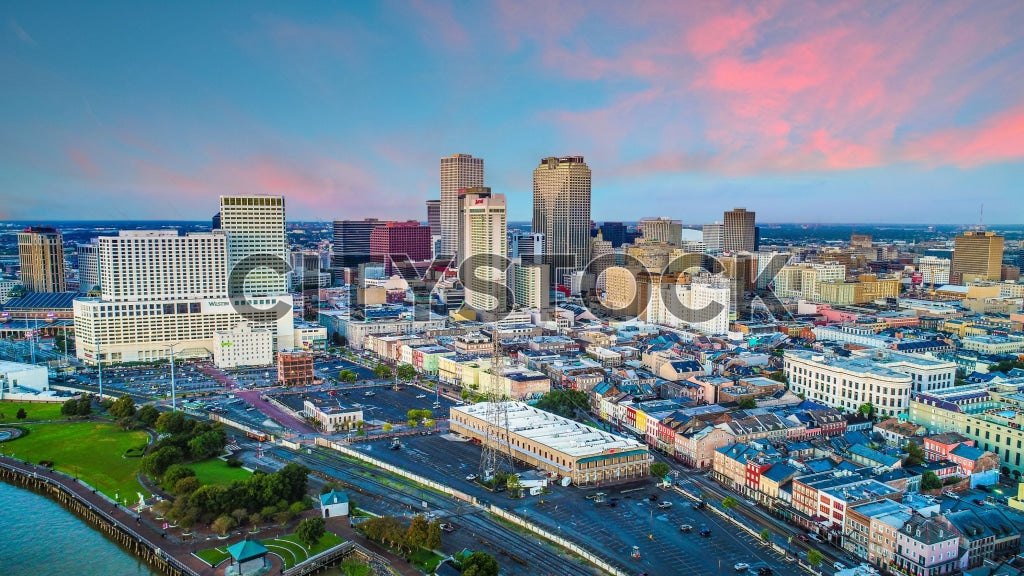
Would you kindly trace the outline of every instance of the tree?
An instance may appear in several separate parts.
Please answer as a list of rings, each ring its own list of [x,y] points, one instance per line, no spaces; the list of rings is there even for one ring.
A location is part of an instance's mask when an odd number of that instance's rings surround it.
[[[338,375],[338,379],[342,382],[349,383],[353,383],[358,379],[357,375],[353,370],[345,369],[340,371]]]
[[[471,392],[467,389],[462,389],[460,396],[462,400],[467,400],[471,397]]]
[[[771,538],[771,534],[769,530],[765,527],[759,534],[762,541],[766,543],[770,542]]]
[[[470,554],[462,563],[462,576],[498,576],[499,572],[499,565],[495,558],[486,552],[481,551],[477,551]]]
[[[249,516],[248,511],[244,508],[237,508],[231,512],[231,516],[235,519],[238,525],[243,525]]]
[[[185,422],[186,418],[184,413],[174,411],[161,413],[155,422],[155,427],[158,432],[169,434],[178,434],[184,431],[186,426]]]
[[[136,428],[136,422],[133,418],[129,417],[120,418],[117,422],[117,425],[123,430],[128,431],[132,430]]]
[[[387,422],[383,424],[382,429],[385,432],[389,432],[393,429],[393,425],[390,423],[387,423]]]
[[[388,379],[392,377],[393,373],[390,367],[382,363],[378,363],[375,367],[373,371],[374,375],[379,379]]]
[[[224,434],[222,430],[212,430],[194,437],[188,443],[189,452],[194,460],[201,460],[213,455],[223,449],[224,445]]]
[[[770,373],[768,377],[772,380],[785,384],[788,384],[788,379],[783,371],[777,371]]]
[[[920,487],[921,490],[934,490],[941,489],[942,485],[942,482],[934,472],[930,471],[925,471],[922,476]]]
[[[228,515],[220,515],[211,525],[211,527],[214,531],[223,536],[237,525],[236,519]]]
[[[405,538],[408,545],[412,548],[424,547],[427,541],[429,529],[429,523],[423,515],[416,515],[412,520],[406,532]]]
[[[571,418],[575,417],[578,411],[586,412],[589,411],[589,400],[586,392],[579,390],[552,390],[541,397],[536,403],[536,407],[540,409],[555,413],[566,418]]]
[[[809,563],[813,566],[817,566],[823,561],[824,557],[822,553],[815,549],[809,549],[807,553],[807,559]]]
[[[655,477],[659,478],[663,478],[668,475],[670,471],[670,467],[666,463],[658,461],[659,462],[653,462],[650,466],[650,474]]]
[[[78,398],[72,398],[65,401],[62,405],[61,410],[61,414],[67,416],[76,416],[78,413]]]
[[[416,376],[416,372],[415,368],[411,365],[407,364],[402,364],[397,367],[397,374],[398,378],[404,381],[408,381],[414,379]]]
[[[315,545],[325,533],[325,520],[321,517],[314,517],[302,520],[297,527],[295,533],[299,540],[310,547]]]
[[[862,415],[870,420],[874,420],[876,413],[876,409],[872,403],[865,403],[858,408],[858,412]]]
[[[321,487],[320,494],[323,495],[328,494],[336,489],[332,483],[328,482]]]
[[[191,494],[200,488],[201,484],[197,477],[192,476],[180,479],[174,484],[172,492],[177,496],[186,496]]]
[[[737,500],[731,496],[727,496],[721,501],[722,508],[731,513],[731,510],[737,507],[739,504]]]
[[[108,410],[109,413],[116,418],[129,418],[135,415],[136,411],[136,406],[133,398],[129,394],[125,394],[113,402]]]
[[[151,404],[146,404],[140,407],[139,407],[136,413],[136,417],[143,423],[148,426],[153,426],[161,413]]]
[[[738,406],[741,409],[753,409],[757,407],[756,401],[750,397],[745,397],[739,401]]]
[[[904,449],[908,456],[904,461],[903,466],[906,467],[915,466],[921,464],[925,459],[925,455],[923,449],[915,443],[911,441],[908,441]]]
[[[425,548],[432,550],[440,550],[442,543],[442,532],[440,528],[440,521],[435,520],[429,523],[427,534],[427,539],[423,546]]]
[[[168,466],[162,477],[161,485],[166,489],[170,490],[174,490],[178,482],[184,478],[195,477],[196,473],[192,468],[179,464],[173,464]]]
[[[16,418],[19,420],[23,420],[27,418],[27,414],[24,408],[19,408],[16,414]]]

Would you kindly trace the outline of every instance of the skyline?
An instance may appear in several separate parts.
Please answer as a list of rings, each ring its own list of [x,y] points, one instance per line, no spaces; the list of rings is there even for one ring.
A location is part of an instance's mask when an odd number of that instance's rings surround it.
[[[248,4],[244,7],[199,6],[64,5],[57,15],[49,6],[18,5],[0,11],[0,68],[10,89],[0,94],[0,221],[207,220],[221,194],[257,193],[286,196],[289,222],[364,218],[425,220],[424,200],[439,197],[438,159],[458,152],[485,158],[487,186],[508,197],[510,222],[530,220],[531,171],[543,156],[583,155],[593,171],[593,220],[631,221],[666,215],[690,225],[720,221],[723,211],[742,206],[758,212],[758,223],[977,224],[980,205],[986,204],[985,225],[1016,224],[1024,207],[1014,184],[1024,178],[1024,78],[1019,72],[1024,40],[1014,33],[1024,22],[1024,5],[1008,2],[986,3],[984,11],[965,4],[926,1],[868,10],[853,3],[822,7],[803,2],[775,2],[751,7],[738,3],[645,4],[632,7],[595,3],[461,5],[415,2],[352,6]]]

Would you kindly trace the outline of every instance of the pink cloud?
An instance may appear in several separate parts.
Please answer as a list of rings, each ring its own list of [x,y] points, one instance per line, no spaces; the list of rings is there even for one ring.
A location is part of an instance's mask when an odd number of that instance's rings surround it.
[[[686,38],[687,47],[695,56],[703,58],[723,52],[730,48],[735,49],[742,48],[752,43],[756,35],[756,27],[765,19],[766,13],[754,14],[744,9],[734,12],[714,16],[690,30]]]
[[[466,47],[469,43],[469,35],[456,18],[456,10],[452,4],[443,0],[413,0],[409,5],[423,20],[420,30],[427,40],[433,42],[437,37],[449,48],[457,49]]]
[[[67,154],[79,171],[86,177],[94,179],[100,177],[100,171],[98,167],[90,154],[81,148],[74,147],[67,149]]]
[[[906,147],[905,156],[909,160],[934,164],[952,164],[962,168],[970,168],[989,163],[1024,160],[1024,107],[1019,107],[996,114],[976,125],[942,130],[910,142]]]

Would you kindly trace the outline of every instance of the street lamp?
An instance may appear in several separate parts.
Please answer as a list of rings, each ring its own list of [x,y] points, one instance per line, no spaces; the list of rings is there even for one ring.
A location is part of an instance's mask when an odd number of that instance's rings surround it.
[[[169,356],[171,372],[171,384],[172,406],[172,411],[176,411],[176,399],[175,376],[175,366],[174,361],[175,353],[174,348],[182,343],[180,341],[176,343],[164,346],[169,350]]]

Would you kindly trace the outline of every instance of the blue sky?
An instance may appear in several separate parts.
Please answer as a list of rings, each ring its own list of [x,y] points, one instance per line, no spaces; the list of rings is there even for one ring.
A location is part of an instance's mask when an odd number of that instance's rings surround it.
[[[484,157],[487,185],[508,195],[514,221],[531,217],[531,172],[543,156],[583,154],[593,170],[593,219],[600,221],[670,215],[690,225],[719,220],[723,210],[744,206],[757,211],[760,221],[974,223],[983,202],[987,223],[1022,223],[1024,166],[1024,4],[1017,2],[906,2],[891,6],[846,2],[452,2],[422,1],[376,3],[10,2],[0,9],[0,219],[207,219],[216,209],[219,193],[285,194],[290,219],[425,218],[424,200],[438,195],[438,158],[455,152]]]

